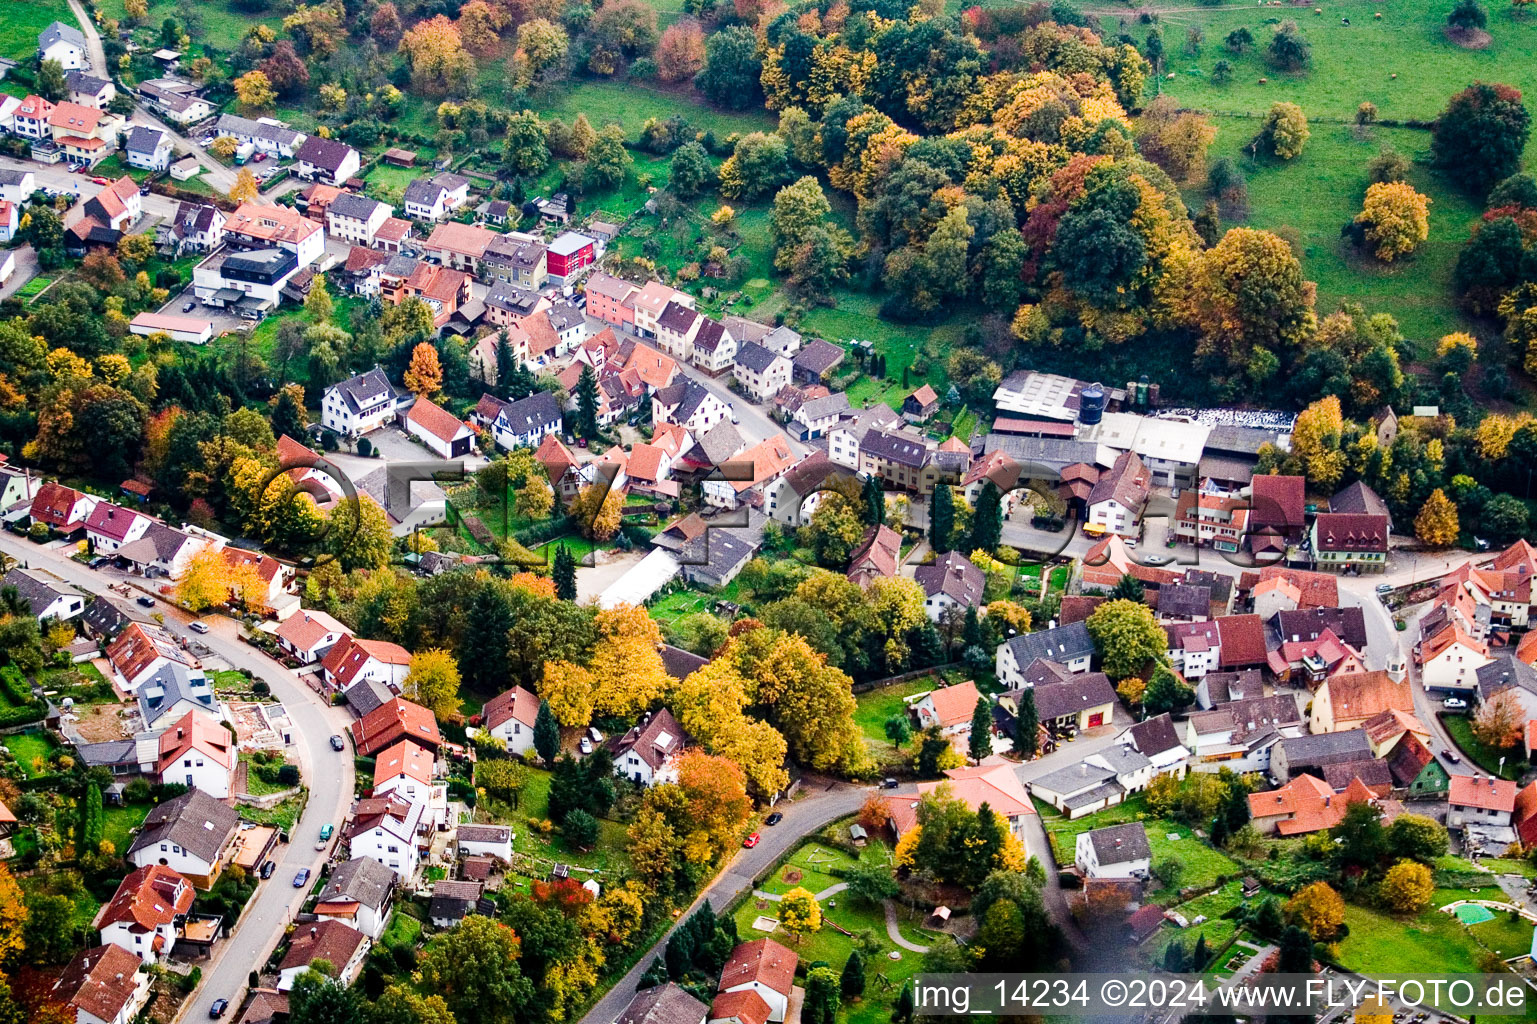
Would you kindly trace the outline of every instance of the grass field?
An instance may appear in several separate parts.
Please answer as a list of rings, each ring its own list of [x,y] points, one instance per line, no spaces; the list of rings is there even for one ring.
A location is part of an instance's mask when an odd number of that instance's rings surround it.
[[[1178,861],[1184,867],[1178,883],[1181,888],[1212,886],[1221,875],[1236,873],[1239,865],[1223,853],[1195,837],[1189,827],[1171,820],[1142,817],[1155,866],[1169,860]],[[1080,833],[1115,824],[1134,821],[1147,814],[1146,799],[1138,795],[1120,805],[1073,820],[1066,819],[1049,806],[1037,801],[1036,806],[1051,842],[1055,859],[1059,865],[1070,865],[1074,862],[1076,836]]]
[[[903,698],[933,689],[937,684],[933,678],[925,677],[919,679],[873,690],[856,696],[855,720],[869,744],[876,748],[891,752],[891,746],[884,729],[885,722],[894,715],[905,713],[908,705]]]
[[[422,923],[408,914],[396,912],[391,917],[380,939],[382,945],[392,948],[405,945],[415,946],[422,933]]]
[[[51,769],[47,765],[48,759],[58,750],[57,746],[48,734],[40,730],[28,730],[23,732],[5,736],[0,741],[15,757],[24,775],[29,778],[33,778],[50,773]]]
[[[741,599],[741,586],[734,580],[715,594],[691,590],[679,590],[665,596],[650,606],[648,610],[653,618],[660,622],[667,623],[687,615],[702,611],[711,611],[717,601],[739,603]]]
[[[547,771],[530,768],[527,774],[527,783],[521,792],[518,808],[492,800],[485,801],[482,806],[494,821],[511,825],[514,830],[514,850],[545,861],[557,861],[602,871],[618,871],[627,865],[626,844],[626,826],[615,821],[599,818],[599,841],[593,850],[584,852],[571,848],[557,832],[542,836],[527,824],[531,820],[542,820],[548,817],[551,774]],[[526,879],[520,879],[515,884],[526,886]]]
[[[1494,775],[1499,767],[1501,753],[1479,742],[1474,736],[1472,730],[1472,719],[1465,715],[1441,714],[1439,717],[1455,745],[1479,767]],[[1524,766],[1517,759],[1506,755],[1504,771],[1500,775],[1505,779],[1519,780]]]
[[[152,805],[147,803],[118,806],[109,806],[104,809],[103,839],[112,842],[120,856],[126,852],[134,834],[143,823]]]
[[[199,43],[206,43],[225,51],[234,50],[251,27],[258,23],[266,25],[281,35],[282,17],[257,17],[233,10],[226,0],[205,0],[193,5],[202,24],[190,32],[195,51]],[[149,15],[143,25],[157,35],[159,27],[166,18],[179,17],[180,4],[175,0],[150,0],[148,5]],[[124,17],[124,0],[99,0],[97,6],[103,17],[122,21]],[[61,3],[57,6],[67,15],[67,7]]]
[[[622,125],[630,138],[638,138],[641,127],[648,118],[664,119],[679,113],[698,129],[713,132],[722,139],[731,134],[774,130],[778,118],[763,110],[739,112],[722,111],[704,105],[691,90],[667,90],[625,81],[604,79],[563,82],[546,88],[533,97],[535,108],[545,117],[558,117],[570,124],[582,112],[597,129],[611,122]]]
[[[1408,974],[1423,970],[1425,964],[1435,964],[1439,970],[1456,973],[1475,971],[1480,942],[1493,943],[1490,948],[1504,949],[1507,943],[1517,944],[1516,952],[1530,950],[1532,926],[1512,926],[1501,916],[1476,928],[1484,931],[1472,932],[1452,915],[1439,912],[1440,906],[1471,894],[1458,890],[1437,889],[1428,908],[1409,920],[1347,903],[1345,918],[1350,933],[1340,944],[1340,962],[1347,968],[1371,975]],[[1524,945],[1520,945],[1520,932],[1524,931]]]
[[[74,27],[76,22],[64,0],[8,0],[4,7],[4,18],[0,20],[0,56],[16,59],[30,58],[37,52],[37,35],[56,19]]]

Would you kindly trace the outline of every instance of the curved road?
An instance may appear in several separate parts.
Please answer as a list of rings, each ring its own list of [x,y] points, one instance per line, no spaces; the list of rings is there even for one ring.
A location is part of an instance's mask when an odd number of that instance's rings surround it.
[[[159,600],[156,605],[170,631],[201,643],[235,668],[242,669],[267,682],[287,712],[293,728],[289,755],[301,764],[310,792],[305,811],[292,834],[293,843],[278,846],[272,856],[279,866],[270,880],[260,883],[235,932],[218,946],[213,961],[203,964],[203,981],[198,991],[183,1005],[182,1016],[205,1021],[212,1001],[225,997],[235,1007],[246,988],[248,972],[264,963],[311,886],[296,890],[291,883],[298,870],[308,867],[315,876],[328,854],[313,849],[320,827],[327,822],[340,826],[351,805],[354,789],[354,767],[350,748],[338,754],[329,747],[330,735],[344,733],[352,718],[344,709],[331,706],[289,670],[238,639],[239,625],[226,617],[208,617],[212,632],[199,636],[184,629],[193,617]],[[106,586],[120,577],[106,576],[71,560],[56,549],[46,549],[8,533],[0,532],[0,550],[30,567],[44,569],[89,592],[110,597],[136,620],[148,621],[150,611],[111,595]]]

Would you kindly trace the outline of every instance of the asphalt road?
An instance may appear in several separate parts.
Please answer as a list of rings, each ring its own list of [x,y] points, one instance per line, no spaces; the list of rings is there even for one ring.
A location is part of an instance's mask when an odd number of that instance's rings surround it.
[[[208,634],[193,634],[184,627],[194,618],[159,600],[153,610],[162,614],[171,631],[201,643],[235,667],[266,681],[287,712],[293,727],[289,756],[301,765],[311,796],[293,834],[293,843],[278,847],[273,856],[279,865],[271,880],[261,883],[234,933],[219,946],[211,963],[204,963],[202,987],[183,1005],[182,1015],[205,1020],[213,1000],[227,997],[236,1006],[246,987],[248,972],[262,964],[275,946],[310,887],[292,888],[292,878],[303,867],[316,875],[327,854],[313,850],[322,824],[342,824],[354,793],[354,771],[351,749],[338,753],[330,749],[329,736],[344,732],[351,718],[344,709],[331,707],[316,693],[284,667],[238,639],[238,624],[226,617],[212,616],[203,619],[212,627]],[[92,571],[63,555],[60,550],[44,549],[14,535],[0,532],[0,550],[28,565],[55,573],[67,582],[96,594],[110,596],[106,586],[116,578]],[[137,619],[148,619],[151,610],[119,600]]]

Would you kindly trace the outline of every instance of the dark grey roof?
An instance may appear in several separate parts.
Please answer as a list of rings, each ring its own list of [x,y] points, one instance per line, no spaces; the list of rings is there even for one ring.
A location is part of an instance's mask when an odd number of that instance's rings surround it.
[[[86,41],[82,32],[76,27],[56,21],[46,27],[39,35],[39,50],[44,51],[57,42],[64,41],[73,44],[82,48],[86,48]]]
[[[813,339],[802,348],[793,358],[793,365],[804,372],[820,376],[840,363],[845,356],[845,352],[842,347],[822,339]]]
[[[708,1015],[710,1008],[670,980],[662,985],[639,991],[615,1019],[614,1024],[700,1024]]]
[[[808,400],[802,403],[799,412],[804,413],[804,419],[813,420],[831,415],[840,415],[850,409],[846,392],[838,392]]]
[[[1208,672],[1202,679],[1212,704],[1219,704],[1263,695],[1263,685],[1261,671],[1257,668],[1247,668],[1235,671]]]
[[[269,141],[282,146],[291,146],[305,137],[303,133],[278,125],[268,124],[231,114],[222,114],[217,121],[216,133],[238,137],[242,136]]]
[[[395,873],[378,861],[365,857],[356,857],[335,868],[319,897],[319,901],[353,901],[378,911],[384,907],[395,884]]]
[[[1344,791],[1354,779],[1359,779],[1367,787],[1391,787],[1393,783],[1392,772],[1387,760],[1368,758],[1322,766],[1323,779],[1336,791]]]
[[[333,199],[327,207],[327,213],[333,212],[340,216],[366,221],[372,217],[378,209],[387,205],[376,200],[350,192],[342,192]]]
[[[1285,753],[1286,762],[1293,775],[1300,768],[1321,766],[1344,761],[1365,759],[1371,757],[1370,745],[1365,732],[1361,728],[1339,732],[1307,735],[1281,739],[1281,746]]]
[[[1089,841],[1093,847],[1097,862],[1101,865],[1119,864],[1151,858],[1151,851],[1142,822],[1130,822],[1094,830],[1087,833]]]
[[[307,138],[295,154],[295,159],[334,173],[350,155],[356,154],[352,147],[338,140],[321,138],[316,134]]]
[[[675,301],[669,301],[656,321],[658,328],[678,334],[685,334],[701,316],[696,310]]]
[[[697,461],[717,466],[732,458],[746,447],[735,425],[728,420],[723,420],[707,430],[697,440],[689,455]]]
[[[80,744],[75,747],[76,754],[88,767],[114,767],[137,766],[138,762],[136,754],[137,744],[132,738],[94,743]]]
[[[129,133],[125,144],[128,151],[152,156],[156,152],[165,136],[158,130],[143,126],[134,126]]]
[[[409,183],[403,194],[403,200],[426,206],[433,206],[441,193],[452,192],[468,184],[468,179],[444,171],[429,178],[418,178]]]
[[[721,581],[730,575],[753,556],[758,549],[758,544],[746,536],[746,531],[715,527],[684,546],[682,559],[686,576],[697,572]]]
[[[1159,615],[1194,617],[1206,617],[1210,616],[1211,592],[1207,586],[1177,585],[1159,587],[1157,599],[1157,611]]]
[[[664,645],[660,652],[664,667],[670,677],[682,680],[698,669],[709,663],[708,659],[681,648],[670,645]]]
[[[1487,700],[1504,690],[1515,686],[1537,695],[1537,670],[1513,655],[1508,649],[1493,661],[1477,669],[1477,682],[1480,699]]]
[[[42,614],[48,606],[60,597],[82,596],[66,587],[63,580],[40,571],[15,568],[6,573],[0,580],[0,587],[14,587],[22,599],[26,601],[34,616]]]
[[[931,451],[923,441],[901,433],[870,429],[860,443],[860,451],[889,462],[921,469],[929,460]]]
[[[1131,726],[1127,731],[1137,750],[1146,756],[1150,757],[1182,746],[1174,728],[1170,714],[1167,712]]]
[[[173,222],[175,231],[182,236],[186,236],[201,232],[206,232],[212,229],[215,217],[221,212],[210,204],[183,202],[179,203]]]
[[[613,737],[608,741],[609,749],[614,753],[616,761],[623,755],[632,753],[644,761],[655,771],[670,757],[680,752],[691,740],[681,725],[667,708],[664,707],[647,715],[640,723],[619,736]]]
[[[1383,499],[1364,483],[1358,481],[1343,489],[1330,499],[1329,508],[1330,513],[1348,513],[1386,516],[1391,526],[1391,515]]]
[[[498,281],[493,283],[485,299],[486,305],[511,312],[520,316],[532,315],[542,297],[535,291],[506,282]]]
[[[690,418],[712,393],[692,378],[686,377],[678,382],[658,390],[654,396],[663,407],[675,407],[667,417],[673,422],[682,423]]]
[[[176,844],[204,861],[212,862],[223,849],[238,825],[238,814],[235,809],[194,787],[186,793],[160,804],[150,811],[141,830],[128,850],[129,857],[140,850],[155,846],[164,841]]]
[[[375,680],[365,680],[356,683],[344,691],[350,709],[360,718],[391,700],[395,695],[386,685]]]
[[[573,304],[566,301],[557,301],[545,312],[553,328],[560,333],[580,325],[585,322],[585,313]]]
[[[189,701],[205,710],[212,711],[219,706],[211,685],[199,668],[196,678],[186,665],[173,661],[167,661],[142,683],[137,690],[139,711],[146,727],[153,729],[164,716],[173,712],[181,701]]]
[[[1115,780],[1116,774],[1114,770],[1085,762],[1070,765],[1029,782],[1032,792],[1038,789],[1066,797],[1099,787]]]
[[[509,826],[481,824],[468,824],[459,826],[456,832],[456,842],[500,843],[512,841],[512,833]]]
[[[1101,446],[1093,442],[1051,437],[1037,437],[990,433],[984,439],[984,455],[1000,449],[1017,461],[1023,463],[1037,463],[1058,469],[1077,463],[1100,465]]]
[[[1068,682],[1074,675],[1064,664],[1044,658],[1037,658],[1023,669],[1023,675],[1026,683],[1037,687],[1057,683]]]
[[[1118,743],[1113,743],[1102,748],[1091,756],[1103,761],[1108,767],[1119,775],[1130,774],[1149,767],[1151,763],[1147,757],[1129,745]]]
[[[274,247],[241,251],[232,251],[224,258],[222,266],[224,270],[236,270],[254,274],[273,275],[284,272],[289,264],[296,262],[295,255],[285,250]]]
[[[1358,650],[1366,647],[1367,639],[1363,608],[1356,606],[1348,607],[1281,610],[1271,620],[1282,642],[1316,639],[1326,629],[1332,631],[1337,637]]]
[[[151,523],[143,537],[153,544],[158,559],[168,560],[174,557],[192,538],[187,534],[161,523]]]
[[[7,169],[0,169],[0,185],[6,186],[19,185],[23,182],[26,176],[34,172],[24,169]]]
[[[1274,445],[1278,438],[1277,433],[1259,428],[1225,424],[1212,426],[1205,442],[1205,450],[1228,455],[1256,456],[1263,445],[1268,444]],[[1247,460],[1252,464],[1253,458]]]
[[[90,631],[100,636],[114,636],[126,626],[130,620],[127,613],[110,600],[99,595],[87,605],[82,617],[82,621]]]
[[[66,71],[66,88],[73,93],[85,93],[93,95],[98,94],[111,84],[108,80],[102,79],[83,71],[77,70]]]
[[[548,392],[538,392],[503,406],[497,422],[505,422],[512,433],[519,435],[548,430],[552,425],[557,426],[563,421],[562,413],[554,395]]]
[[[1085,709],[1116,703],[1117,696],[1106,675],[1100,672],[1075,675],[1068,681],[1037,686],[1033,690],[1038,719],[1045,722],[1069,715],[1075,715]]]
[[[777,359],[782,358],[775,352],[755,342],[747,342],[738,348],[735,358],[735,363],[755,373],[765,372],[773,363]]]
[[[721,322],[705,317],[699,327],[694,340],[695,349],[713,353],[728,336],[727,329]]]
[[[1039,658],[1065,663],[1094,654],[1096,647],[1085,622],[1080,621],[1043,631],[1026,634],[1009,640],[1007,644],[1018,665],[1024,667]]]
[[[1226,604],[1231,598],[1234,580],[1231,576],[1200,569],[1187,569],[1184,576],[1185,584],[1207,587],[1212,601]]]
[[[971,607],[980,603],[986,583],[986,575],[959,552],[951,551],[932,564],[918,566],[915,570],[915,579],[928,598],[943,594],[964,607]]]
[[[394,390],[381,368],[377,367],[335,385],[354,413],[383,395],[394,395]]]

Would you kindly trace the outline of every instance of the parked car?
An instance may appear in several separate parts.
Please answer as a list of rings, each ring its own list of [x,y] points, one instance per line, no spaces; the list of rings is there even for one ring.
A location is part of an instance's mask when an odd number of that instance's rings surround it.
[[[1395,588],[1390,584],[1386,583],[1383,583],[1376,585],[1375,590],[1377,594],[1384,595],[1392,592]]]
[[[342,735],[335,734],[329,737],[330,747],[335,751],[340,752],[345,750],[345,745]],[[328,824],[327,828],[331,828]]]
[[[768,816],[765,820],[765,826],[774,826],[783,820],[783,813],[775,811]]]
[[[211,630],[206,622],[200,621],[194,621],[189,624],[189,629],[200,634],[206,634]]]
[[[98,569],[112,561],[108,556],[99,556],[89,560],[88,567],[92,569]]]
[[[758,832],[754,832],[744,839],[743,844],[743,848],[752,848],[759,844],[761,837]]]
[[[269,859],[260,867],[260,877],[263,879],[269,879],[275,871],[276,866],[275,861]]]
[[[111,184],[110,180],[104,177],[96,176],[91,179],[93,184],[104,186],[107,186]]]
[[[898,788],[899,782],[895,777],[886,777],[883,782],[883,787],[887,789],[893,789]]]
[[[155,604],[155,599],[148,595],[141,595],[135,599],[138,605],[145,607],[153,607]]]
[[[1150,566],[1160,566],[1170,562],[1169,556],[1158,554],[1151,554],[1142,559],[1143,564]]]
[[[226,998],[221,998],[216,1000],[210,1005],[209,1012],[210,1019],[217,1019],[222,1018],[228,1009],[229,1002]]]
[[[593,749],[592,741],[586,737],[582,737],[579,742],[579,751],[584,756],[592,753]]]
[[[253,157],[253,161],[259,163],[263,162],[268,158],[268,154],[265,152],[259,152]]]
[[[1443,702],[1443,707],[1448,710],[1465,710],[1468,706],[1467,701],[1454,697],[1448,697]]]
[[[302,888],[307,882],[310,876],[310,869],[304,867],[294,876],[293,887],[298,888]]]
[[[196,304],[196,300],[189,300],[182,306],[182,312],[184,313],[192,311]]]

